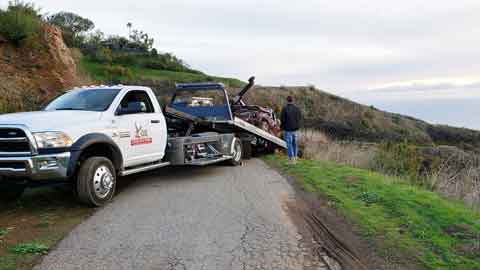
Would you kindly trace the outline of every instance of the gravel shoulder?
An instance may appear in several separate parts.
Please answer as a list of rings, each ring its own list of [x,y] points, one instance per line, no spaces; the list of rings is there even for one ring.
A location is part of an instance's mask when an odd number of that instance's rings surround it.
[[[289,214],[289,203],[295,201],[295,192],[285,178],[270,168],[260,160],[252,159],[238,167],[218,166],[199,168],[173,168],[160,170],[154,173],[130,178],[132,183],[116,197],[112,203],[99,210],[91,217],[78,226],[47,255],[35,269],[174,269],[329,269],[325,261],[318,253],[316,242],[305,228],[300,228],[293,215]]]

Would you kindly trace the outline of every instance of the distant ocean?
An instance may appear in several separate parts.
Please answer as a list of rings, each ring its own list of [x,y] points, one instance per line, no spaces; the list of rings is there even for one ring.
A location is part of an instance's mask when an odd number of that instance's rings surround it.
[[[480,98],[476,97],[475,98],[435,99],[398,99],[400,100],[388,99],[383,100],[377,98],[371,99],[367,97],[363,98],[357,96],[350,99],[368,105],[372,105],[382,110],[411,116],[435,124],[444,124],[457,127],[463,127],[473,129],[480,130]]]

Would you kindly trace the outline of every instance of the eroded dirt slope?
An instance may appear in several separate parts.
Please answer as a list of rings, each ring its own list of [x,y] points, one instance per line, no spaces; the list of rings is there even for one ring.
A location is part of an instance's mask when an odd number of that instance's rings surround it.
[[[9,43],[4,39],[0,37],[0,112],[6,112],[30,110],[34,109],[37,104],[41,103],[58,94],[59,90],[66,89],[80,84],[82,80],[78,74],[75,58],[71,50],[67,47],[63,41],[61,31],[54,27],[46,25],[42,27],[42,32],[32,44],[18,48]]]

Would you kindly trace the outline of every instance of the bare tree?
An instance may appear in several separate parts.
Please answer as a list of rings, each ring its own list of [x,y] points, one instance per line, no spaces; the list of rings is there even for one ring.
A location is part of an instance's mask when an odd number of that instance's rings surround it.
[[[128,22],[126,26],[127,26],[129,33],[128,37],[130,38],[131,34],[131,30],[133,26],[134,25],[130,22]]]

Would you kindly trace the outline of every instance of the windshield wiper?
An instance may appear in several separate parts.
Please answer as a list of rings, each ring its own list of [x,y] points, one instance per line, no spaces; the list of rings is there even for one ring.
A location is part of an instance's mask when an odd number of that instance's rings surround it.
[[[85,109],[79,108],[65,107],[63,108],[57,108],[54,110],[83,110]]]

